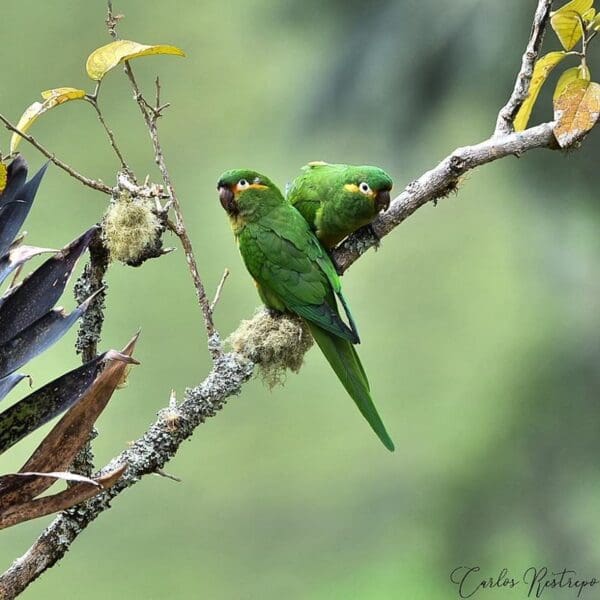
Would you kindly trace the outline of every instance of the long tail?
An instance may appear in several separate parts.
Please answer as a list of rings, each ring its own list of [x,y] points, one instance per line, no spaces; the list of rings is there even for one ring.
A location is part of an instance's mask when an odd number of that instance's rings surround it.
[[[388,450],[394,451],[394,444],[386,430],[373,402],[370,393],[369,383],[355,348],[349,341],[336,336],[307,321],[310,330],[315,340],[343,385],[356,404],[358,408],[373,430]]]

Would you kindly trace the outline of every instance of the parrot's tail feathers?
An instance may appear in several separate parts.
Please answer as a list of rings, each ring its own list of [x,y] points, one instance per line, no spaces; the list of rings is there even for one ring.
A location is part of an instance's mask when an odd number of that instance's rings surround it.
[[[357,327],[354,320],[352,315],[348,304],[341,290],[340,290],[337,295],[341,303],[348,320],[350,327],[356,338],[356,343],[360,343],[360,338]]]
[[[309,321],[308,325],[315,340],[348,393],[352,398],[363,416],[384,445],[389,451],[394,451],[394,444],[386,430],[371,397],[368,380],[357,353],[352,344],[347,340],[337,337],[315,325]]]
[[[342,339],[342,338],[352,343],[358,343],[358,338],[356,332],[347,325],[338,314],[327,302],[324,302],[320,305],[311,305],[307,304],[301,305],[289,305],[290,309],[311,323],[311,326],[319,327]]]

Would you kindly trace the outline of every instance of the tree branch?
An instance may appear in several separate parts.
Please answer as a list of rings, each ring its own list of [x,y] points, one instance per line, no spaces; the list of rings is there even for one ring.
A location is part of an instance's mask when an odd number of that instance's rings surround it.
[[[54,164],[86,186],[109,195],[112,195],[112,189],[108,186],[99,181],[94,180],[84,176],[76,171],[67,164],[59,159],[30,135],[21,131],[7,119],[4,115],[0,114],[0,120],[8,130],[18,134],[44,155]]]
[[[110,507],[111,500],[123,491],[138,482],[143,475],[159,472],[176,453],[183,441],[192,435],[196,427],[217,413],[231,396],[237,394],[253,373],[254,365],[236,353],[213,352],[213,369],[200,385],[186,391],[184,401],[178,406],[173,398],[144,435],[111,461],[101,472],[106,473],[116,464],[129,464],[126,473],[115,486],[82,505],[61,514],[51,523],[22,557],[16,560],[0,578],[0,599],[9,600],[16,597],[33,581],[62,558],[80,533],[99,515]],[[436,166],[411,183],[393,201],[387,211],[366,228],[349,237],[333,254],[340,271],[344,272],[363,254],[423,205],[457,190],[462,176],[470,170],[510,155],[519,156],[527,151],[539,148],[554,149],[558,147],[553,134],[553,123],[547,123],[517,133],[511,132],[514,116],[527,93],[533,63],[539,49],[551,2],[547,0],[539,0],[532,34],[514,90],[508,103],[500,112],[497,129],[493,137],[477,144],[456,149]],[[180,208],[164,163],[156,131],[157,111],[142,98],[130,68],[127,64],[138,103],[147,123],[154,146],[156,159],[175,209],[177,221],[173,226],[182,240],[194,282],[203,311],[209,337],[214,330],[211,307],[197,272],[192,251],[184,242],[187,238],[181,217]],[[113,36],[116,20],[110,9],[108,21]]]
[[[0,599],[7,600],[15,597],[42,573],[61,559],[77,536],[100,514],[109,508],[113,498],[138,481],[144,475],[161,469],[176,453],[181,443],[193,433],[195,428],[221,409],[229,397],[239,393],[244,383],[250,379],[255,366],[236,353],[226,353],[216,357],[211,373],[200,385],[187,391],[184,402],[178,406],[172,403],[160,413],[157,420],[144,435],[113,460],[101,472],[106,473],[117,464],[129,464],[128,469],[118,484],[82,506],[65,512],[56,518],[40,536],[33,546],[0,577]],[[378,237],[358,233],[352,236],[333,253],[338,264],[343,272],[371,247],[427,202],[440,198],[455,190],[462,174],[481,165],[512,155],[519,155],[535,148],[556,148],[551,122],[524,131],[486,140],[479,144],[457,149],[432,169],[410,184],[392,203],[388,211],[374,222],[373,229]]]
[[[496,125],[495,136],[510,133],[513,129],[514,120],[528,94],[534,66],[539,54],[552,6],[553,0],[538,0],[538,5],[535,14],[529,41],[522,59],[522,65],[517,77],[513,91],[507,103],[499,112]]]
[[[511,155],[518,156],[530,150],[541,148],[554,149],[558,148],[553,132],[553,123],[545,123],[521,132],[515,132],[498,137],[492,137],[478,144],[456,149],[436,166],[411,183],[391,203],[387,211],[379,216],[371,225],[355,233],[333,251],[333,257],[340,273],[345,272],[349,266],[370,248],[378,245],[380,240],[419,208],[429,202],[441,198],[458,189],[461,177],[470,170],[485,164]]]

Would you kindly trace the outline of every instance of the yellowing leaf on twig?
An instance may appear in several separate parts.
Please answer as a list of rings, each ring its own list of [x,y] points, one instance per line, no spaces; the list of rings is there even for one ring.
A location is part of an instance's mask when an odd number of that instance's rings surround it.
[[[84,98],[86,94],[85,90],[67,87],[62,87],[40,92],[44,102],[35,102],[27,108],[21,117],[16,128],[25,133],[40,115],[54,107],[69,101]],[[10,150],[11,154],[15,151],[21,139],[20,134],[14,133],[11,138]]]
[[[567,148],[580,139],[595,125],[600,115],[600,84],[580,79],[575,79],[566,85],[561,94],[554,100],[555,121],[554,134],[561,148]]]
[[[566,70],[562,73],[558,81],[554,92],[553,99],[555,101],[563,94],[567,86],[572,82],[581,79],[581,80],[590,81],[591,77],[590,72],[588,68],[581,65]]]
[[[105,74],[116,66],[121,62],[144,56],[160,54],[169,55],[185,56],[185,53],[179,48],[169,45],[146,45],[127,40],[119,40],[110,43],[95,50],[89,55],[86,64],[86,69],[90,78],[97,81],[101,80]]]
[[[555,51],[547,54],[542,57],[536,62],[533,72],[528,95],[522,105],[514,120],[514,130],[519,131],[524,130],[527,126],[533,108],[543,84],[554,67],[562,61],[567,54],[563,51]]]
[[[6,186],[7,180],[7,168],[5,164],[4,163],[0,163],[0,194],[3,192]]]
[[[587,23],[590,23],[595,18],[596,14],[596,10],[595,8],[591,8],[585,12],[582,16],[583,20]]]
[[[572,0],[561,7],[557,10],[552,12],[551,16],[562,12],[573,11],[577,13],[582,15],[586,12],[593,6],[594,0]]]
[[[578,42],[582,38],[583,34],[582,16],[577,12],[572,10],[564,11],[562,9],[551,16],[551,25],[565,50],[570,51]]]

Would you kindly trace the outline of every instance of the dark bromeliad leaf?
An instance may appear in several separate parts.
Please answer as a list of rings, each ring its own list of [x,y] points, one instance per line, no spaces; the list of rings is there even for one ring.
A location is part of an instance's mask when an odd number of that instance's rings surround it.
[[[61,296],[78,259],[87,248],[97,231],[97,227],[93,227],[46,261],[37,269],[19,284],[7,292],[0,300],[0,344],[6,342],[47,313],[55,304]]]
[[[29,182],[24,183],[27,175],[27,165],[23,157],[19,156],[9,165],[7,175],[8,179],[6,187],[0,197],[0,256],[6,252],[23,224],[30,210],[37,191],[48,165],[44,165]]]
[[[0,401],[21,381],[28,376],[23,374],[14,373],[0,379]]]
[[[41,248],[30,246],[16,246],[9,250],[7,253],[0,257],[0,284],[2,284],[9,275],[16,269],[32,258],[44,253],[57,252],[53,249]]]
[[[0,377],[4,377],[14,372],[33,358],[47,349],[62,337],[68,330],[85,312],[93,300],[102,290],[99,290],[69,314],[65,313],[63,309],[53,309],[5,343],[0,344]]]
[[[106,366],[83,395],[51,430],[20,470],[20,473],[29,472],[50,472],[63,471],[69,467],[76,455],[89,438],[89,434],[97,418],[102,412],[122,380],[130,364],[138,362],[131,358],[138,336],[136,335],[121,352],[110,351],[105,356]],[[19,480],[12,476],[0,477],[0,512],[17,503],[28,501],[46,491],[54,482],[48,478],[34,477]]]
[[[76,403],[86,392],[102,369],[106,360],[114,356],[114,354],[105,353],[96,358],[50,382],[13,405],[0,414],[0,455],[24,437]],[[29,465],[27,470],[43,470]],[[59,470],[55,465],[51,470]]]

